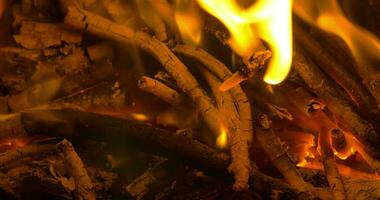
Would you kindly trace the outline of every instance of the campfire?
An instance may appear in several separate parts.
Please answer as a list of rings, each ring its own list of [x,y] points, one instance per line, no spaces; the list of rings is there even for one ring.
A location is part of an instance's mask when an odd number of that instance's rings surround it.
[[[380,199],[380,54],[380,3],[374,0],[351,1],[345,0],[125,0],[0,0],[0,199],[287,199]]]

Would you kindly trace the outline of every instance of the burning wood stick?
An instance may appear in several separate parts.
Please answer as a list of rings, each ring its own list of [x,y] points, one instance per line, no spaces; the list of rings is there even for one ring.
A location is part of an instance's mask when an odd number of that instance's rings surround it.
[[[240,123],[239,127],[241,131],[240,131],[238,140],[240,148],[239,159],[242,164],[245,163],[244,165],[239,165],[238,163],[231,169],[237,170],[241,170],[246,167],[250,167],[248,163],[249,159],[248,147],[252,140],[252,133],[253,131],[252,124],[251,107],[246,95],[242,89],[238,84],[237,86],[233,87],[229,92],[235,105],[239,115]],[[172,49],[174,52],[182,54],[194,59],[200,62],[208,70],[216,76],[221,80],[224,81],[229,78],[232,74],[228,68],[222,63],[214,57],[203,50],[199,48],[195,48],[187,45],[178,45]]]
[[[296,23],[293,29],[294,30],[295,38],[304,51],[308,52],[308,55],[312,56],[316,59],[313,59],[323,71],[327,73],[331,78],[341,86],[358,105],[361,108],[365,111],[373,114],[379,116],[380,112],[378,107],[376,101],[368,90],[362,83],[360,79],[348,71],[345,66],[340,65],[332,55],[325,51],[321,45],[310,36],[301,26],[301,25]]]
[[[319,145],[320,151],[322,155],[322,159],[326,176],[331,190],[333,195],[334,199],[343,199],[341,200],[347,199],[347,195],[342,178],[339,172],[337,167],[334,153],[332,148],[331,139],[331,127],[333,126],[327,116],[322,112],[324,111],[320,110],[315,112],[312,117],[320,123],[319,141]]]
[[[264,150],[278,170],[284,175],[289,184],[301,191],[308,191],[311,186],[304,181],[301,175],[296,168],[296,164],[291,160],[288,154],[284,149],[281,143],[274,133],[271,126],[271,122],[272,123],[266,114],[259,114],[259,125],[256,131],[255,136]]]
[[[223,83],[220,87],[220,90],[225,91],[226,91],[246,80],[256,75],[261,71],[263,71],[263,67],[265,66],[266,62],[271,56],[272,55],[270,51],[266,50],[261,50],[263,51],[258,51],[256,52],[250,57],[246,60],[244,60],[245,65],[243,66],[236,72],[230,77],[226,80]]]
[[[159,61],[172,77],[176,80],[177,84],[184,92],[190,96],[195,103],[205,122],[207,124],[214,134],[219,132],[221,123],[220,115],[217,109],[213,105],[211,101],[207,96],[204,90],[202,90],[197,81],[191,74],[183,63],[169,50],[167,46],[144,32],[136,31],[128,27],[120,25],[87,11],[74,7],[70,7],[68,13],[65,18],[65,23],[76,29],[85,31],[95,35],[104,37],[125,43],[130,43],[135,44],[152,54]]]
[[[234,173],[235,181],[234,186],[235,190],[240,190],[248,188],[249,170],[252,167],[250,166],[249,153],[247,149],[247,139],[243,137],[243,133],[240,126],[241,122],[233,100],[232,95],[228,92],[223,92],[218,89],[222,83],[216,76],[206,69],[201,69],[202,73],[209,85],[215,97],[219,109],[223,115],[224,120],[226,124],[224,124],[224,129],[227,128],[226,133],[221,132],[218,138],[220,137],[224,137],[223,134],[227,134],[228,142],[226,141],[224,142],[229,144],[229,148],[232,160],[230,165],[229,170]],[[218,144],[220,147],[224,147],[225,144],[223,142]]]
[[[293,62],[293,66],[296,72],[303,78],[306,83],[329,107],[339,118],[343,120],[345,126],[349,128],[355,135],[360,141],[364,143],[367,151],[374,154],[378,159],[380,156],[380,152],[377,147],[379,144],[380,139],[373,126],[368,122],[359,116],[356,112],[354,108],[351,104],[349,99],[346,99],[336,87],[310,60],[303,55],[302,50],[297,47],[294,55]]]
[[[76,184],[75,193],[76,199],[93,200],[97,199],[96,198],[94,191],[93,192],[94,188],[92,182],[88,175],[86,170],[80,158],[75,151],[71,143],[66,140],[64,140],[57,144],[58,153],[59,152],[65,160],[69,169],[69,171],[74,178],[75,180],[75,186]]]
[[[167,86],[163,83],[157,80],[150,78],[146,76],[144,76],[139,79],[138,84],[139,88],[145,91],[153,94],[171,105],[176,107],[181,106],[185,106],[185,97],[173,89]]]

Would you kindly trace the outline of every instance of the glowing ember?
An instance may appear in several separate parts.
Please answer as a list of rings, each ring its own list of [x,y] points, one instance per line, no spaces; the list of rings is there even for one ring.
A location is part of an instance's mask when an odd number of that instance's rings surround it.
[[[343,176],[347,176],[359,178],[364,178],[378,180],[380,179],[380,176],[376,174],[372,174],[359,171],[351,168],[344,165],[338,164],[337,166],[339,171]],[[305,162],[301,164],[298,164],[297,166],[306,168],[311,169],[319,170],[323,170],[323,165],[321,162],[317,162],[313,161],[315,162]]]
[[[146,115],[139,113],[132,113],[131,115],[135,120],[142,121],[148,121],[149,119]]]
[[[292,33],[291,10],[292,0],[260,0],[253,5],[246,9],[240,7],[235,0],[197,0],[202,8],[217,18],[227,27],[231,34],[229,42],[232,49],[238,54],[244,58],[251,56],[261,45],[259,39],[263,40],[269,44],[273,54],[266,73],[264,77],[264,81],[270,84],[277,84],[284,80],[290,69],[292,57]]]
[[[225,148],[227,144],[227,133],[225,129],[225,128],[222,127],[222,128],[221,132],[217,138],[216,143],[219,148]]]
[[[378,60],[380,53],[380,40],[373,35],[369,32],[357,26],[352,23],[345,17],[336,0],[326,0],[322,1],[310,0],[298,0],[294,5],[294,10],[296,14],[309,23],[317,26],[326,31],[337,35],[343,39],[349,47],[353,54],[355,58],[358,62],[363,62],[367,60]]]

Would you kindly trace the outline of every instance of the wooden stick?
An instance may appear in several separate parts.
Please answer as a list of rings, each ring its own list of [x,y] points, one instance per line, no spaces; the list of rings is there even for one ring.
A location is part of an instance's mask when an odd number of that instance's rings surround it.
[[[75,186],[76,184],[75,193],[76,199],[93,200],[97,199],[96,198],[94,191],[94,187],[91,180],[88,175],[83,163],[78,155],[75,151],[71,143],[65,139],[58,144],[57,145],[57,150],[62,156],[65,160],[69,169],[69,171],[74,178],[75,180]]]
[[[131,43],[136,45],[152,54],[163,66],[176,81],[181,90],[190,96],[195,103],[197,108],[206,124],[207,124],[214,134],[219,132],[221,123],[220,114],[206,94],[197,81],[191,74],[184,64],[169,50],[167,46],[144,32],[136,31],[125,26],[119,25],[99,16],[84,10],[74,7],[70,7],[68,13],[65,18],[65,23],[76,29],[84,31],[99,36],[126,43]]]
[[[150,78],[146,76],[142,76],[139,80],[138,83],[138,87],[143,90],[145,91],[153,94],[166,102],[175,107],[185,106],[185,98],[184,96],[173,89],[167,86],[163,83],[157,80]]]
[[[240,85],[236,85],[238,86],[233,87],[229,92],[235,105],[239,115],[240,119],[240,130],[239,139],[240,147],[239,160],[245,159],[244,165],[232,166],[231,170],[233,169],[237,171],[241,168],[249,166],[247,163],[249,156],[248,149],[250,144],[252,140],[252,134],[253,130],[252,123],[251,107],[247,97]],[[194,59],[200,62],[208,70],[221,80],[224,81],[228,79],[232,74],[228,68],[222,63],[214,57],[203,50],[199,48],[195,48],[187,45],[178,45],[172,49],[174,52],[182,54]]]
[[[372,113],[374,115],[380,116],[380,111],[377,105],[376,101],[366,87],[364,86],[359,78],[346,69],[347,66],[343,66],[338,63],[334,57],[325,51],[321,45],[310,36],[300,25],[296,23],[293,29],[294,30],[295,38],[300,46],[302,46],[302,49],[308,53],[308,55],[313,55],[315,59],[313,59],[323,71],[327,73],[333,80],[341,86],[358,105],[362,109],[366,112]]]
[[[302,50],[296,47],[293,60],[293,66],[296,72],[303,78],[306,83],[327,105],[344,123],[344,126],[349,128],[355,135],[360,141],[364,143],[367,151],[372,153],[378,158],[380,158],[380,152],[378,148],[377,148],[380,144],[380,138],[370,123],[359,116],[356,112],[353,106],[351,105],[350,100],[341,95],[340,91],[336,87],[310,60],[303,55]]]
[[[232,74],[228,67],[214,57],[203,50],[199,48],[195,48],[187,45],[177,45],[173,50],[174,52],[182,54],[194,59],[198,61],[211,72],[217,76],[220,80],[224,81],[228,79]],[[241,124],[241,128],[248,143],[252,142],[252,131],[253,133],[252,121],[251,106],[247,97],[245,93],[239,85],[237,85],[229,91],[237,108],[238,112],[240,116]]]
[[[313,118],[320,124],[319,141],[319,145],[320,151],[322,155],[322,159],[324,167],[324,171],[326,175],[331,191],[333,195],[334,199],[341,200],[347,199],[347,195],[342,178],[338,170],[333,150],[331,146],[331,130],[334,125],[328,118],[322,110],[320,110],[313,114]]]

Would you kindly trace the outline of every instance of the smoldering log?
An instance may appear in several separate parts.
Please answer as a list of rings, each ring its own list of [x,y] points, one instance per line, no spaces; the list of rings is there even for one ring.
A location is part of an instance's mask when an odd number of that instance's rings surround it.
[[[344,126],[349,128],[361,142],[363,142],[367,151],[375,155],[375,157],[380,158],[380,152],[378,148],[377,148],[380,143],[380,138],[378,134],[370,123],[358,115],[350,100],[341,95],[341,91],[338,90],[332,81],[327,78],[312,61],[311,61],[303,54],[303,50],[296,46],[296,51],[294,52],[293,65],[296,72],[303,78],[306,83],[311,89],[314,92],[318,95],[341,120]]]
[[[22,119],[25,129],[31,134],[41,134],[58,136],[74,140],[80,138],[84,138],[112,142],[122,142],[123,144],[136,145],[146,151],[185,162],[205,170],[210,173],[225,176],[228,174],[227,169],[230,162],[230,157],[226,154],[215,150],[188,137],[180,135],[139,122],[96,114],[70,110],[34,110],[32,111],[22,112]],[[296,198],[309,194],[292,189],[281,181],[267,176],[253,168],[250,173],[251,177],[251,188],[266,186],[268,190],[276,189],[284,192]],[[323,190],[314,195],[328,197],[329,195]]]

